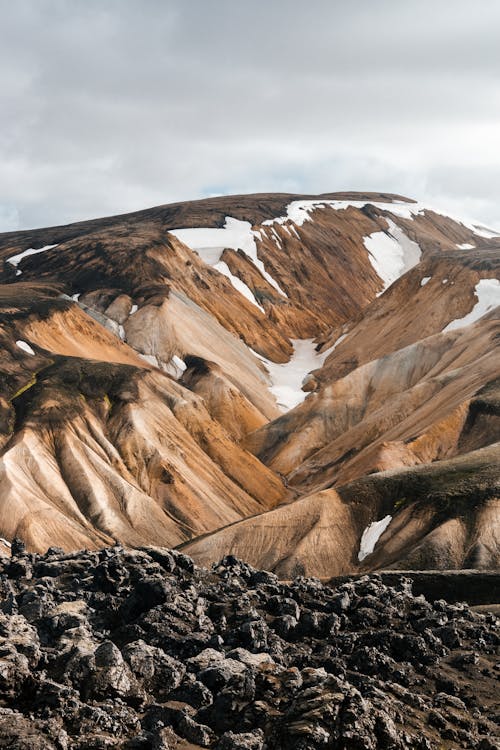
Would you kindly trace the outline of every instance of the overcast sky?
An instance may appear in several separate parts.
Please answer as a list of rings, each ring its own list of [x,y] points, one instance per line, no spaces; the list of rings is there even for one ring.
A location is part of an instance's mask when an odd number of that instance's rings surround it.
[[[500,227],[500,4],[499,0],[178,0],[0,0],[0,231],[62,223],[221,193],[265,191],[320,192],[349,189],[396,191]]]

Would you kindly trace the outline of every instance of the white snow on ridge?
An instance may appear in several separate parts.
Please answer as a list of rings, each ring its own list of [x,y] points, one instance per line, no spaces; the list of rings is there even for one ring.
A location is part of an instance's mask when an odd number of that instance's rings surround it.
[[[391,219],[386,219],[389,225],[388,230],[374,233],[364,238],[364,243],[369,253],[371,262],[376,272],[384,283],[384,291],[403,274],[420,262],[421,250],[417,243],[409,239],[402,229],[395,224]]]
[[[35,353],[31,346],[26,342],[22,340],[16,340],[16,345],[21,349],[27,353],[32,356],[35,356]]]
[[[451,219],[469,229],[477,236],[490,239],[500,236],[500,231],[485,227],[473,221],[454,217],[444,210],[419,202],[394,201],[390,202],[364,200],[360,201],[352,200],[347,201],[337,200],[296,200],[287,205],[287,215],[264,221],[264,224],[282,223],[290,221],[299,226],[311,219],[311,212],[319,208],[329,207],[335,210],[344,210],[350,207],[361,209],[368,205],[372,205],[381,210],[387,211],[398,217],[410,220],[426,211],[430,211]],[[474,245],[469,248],[463,246],[459,249],[473,249]]]
[[[358,555],[358,560],[361,561],[372,553],[380,537],[389,525],[392,519],[392,515],[388,515],[380,520],[372,523],[367,526],[363,533],[360,544],[360,549]]]
[[[500,305],[500,281],[496,279],[481,279],[475,287],[475,292],[477,301],[472,310],[462,318],[451,321],[442,331],[445,332],[468,326],[480,319],[487,313]]]
[[[268,282],[283,296],[287,296],[276,281],[265,269],[263,262],[258,258],[255,237],[260,235],[252,230],[250,222],[240,220],[227,216],[223,228],[185,228],[170,230],[168,231],[189,247],[197,252],[201,259],[207,264],[216,267],[225,248],[230,248],[236,250],[240,249],[246,254]]]
[[[333,347],[322,353],[318,353],[315,348],[314,339],[291,339],[294,348],[294,352],[289,362],[282,364],[272,362],[255,352],[253,352],[265,365],[271,380],[270,390],[276,398],[280,408],[284,411],[294,408],[304,400],[307,394],[301,388],[304,379],[309,372],[320,367],[328,354],[332,351]]]
[[[30,248],[20,253],[7,258],[7,262],[16,267],[16,276],[22,273],[20,269],[17,268],[22,259],[31,255],[42,253],[57,246],[57,245],[48,245],[38,249]]]
[[[401,201],[391,202],[362,201],[322,200],[296,200],[287,205],[287,215],[268,220],[262,223],[265,225],[271,225],[276,222],[281,224],[287,221],[292,221],[295,225],[300,226],[306,221],[311,219],[310,213],[317,209],[329,207],[335,210],[344,210],[350,207],[361,209],[367,205],[373,205],[382,210],[386,210],[402,218],[412,219],[414,215],[420,213],[426,209],[421,203],[410,203]]]

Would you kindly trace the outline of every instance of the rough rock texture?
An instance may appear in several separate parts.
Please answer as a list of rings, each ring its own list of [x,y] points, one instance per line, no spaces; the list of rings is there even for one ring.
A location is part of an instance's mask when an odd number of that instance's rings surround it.
[[[300,577],[288,585],[229,556],[209,571],[196,568],[187,556],[160,547],[128,552],[119,547],[69,554],[53,548],[42,556],[24,551],[24,546],[14,540],[11,558],[2,560],[0,574],[0,746],[18,750],[84,750],[110,748],[125,750],[159,750],[211,748],[218,750],[359,750],[493,749],[498,747],[500,713],[497,705],[499,622],[493,614],[475,614],[467,605],[427,600],[411,593],[411,582],[402,576],[389,587],[376,575],[335,586]]]

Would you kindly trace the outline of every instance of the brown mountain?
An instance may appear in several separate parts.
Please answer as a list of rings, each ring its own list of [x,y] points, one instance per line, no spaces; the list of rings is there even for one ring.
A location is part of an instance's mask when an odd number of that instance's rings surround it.
[[[3,351],[0,386],[0,533],[5,547],[17,535],[32,549],[98,547],[117,540],[129,546],[180,545],[199,562],[211,563],[229,552],[286,577],[299,573],[321,576],[381,568],[498,568],[500,557],[500,384],[500,241],[492,230],[458,221],[397,195],[344,193],[313,196],[270,194],[213,198],[69,225],[0,235],[0,343]]]

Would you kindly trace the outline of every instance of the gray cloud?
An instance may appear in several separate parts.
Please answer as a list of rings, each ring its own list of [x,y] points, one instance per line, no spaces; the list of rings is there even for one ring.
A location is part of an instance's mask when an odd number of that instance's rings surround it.
[[[279,190],[319,192],[346,189],[394,190],[487,222],[500,224],[500,151],[497,146],[500,121],[500,50],[498,44],[500,5],[496,0],[405,0],[308,0],[252,0],[24,0],[17,4],[0,0],[2,24],[0,32],[0,230],[64,222],[223,192]]]

